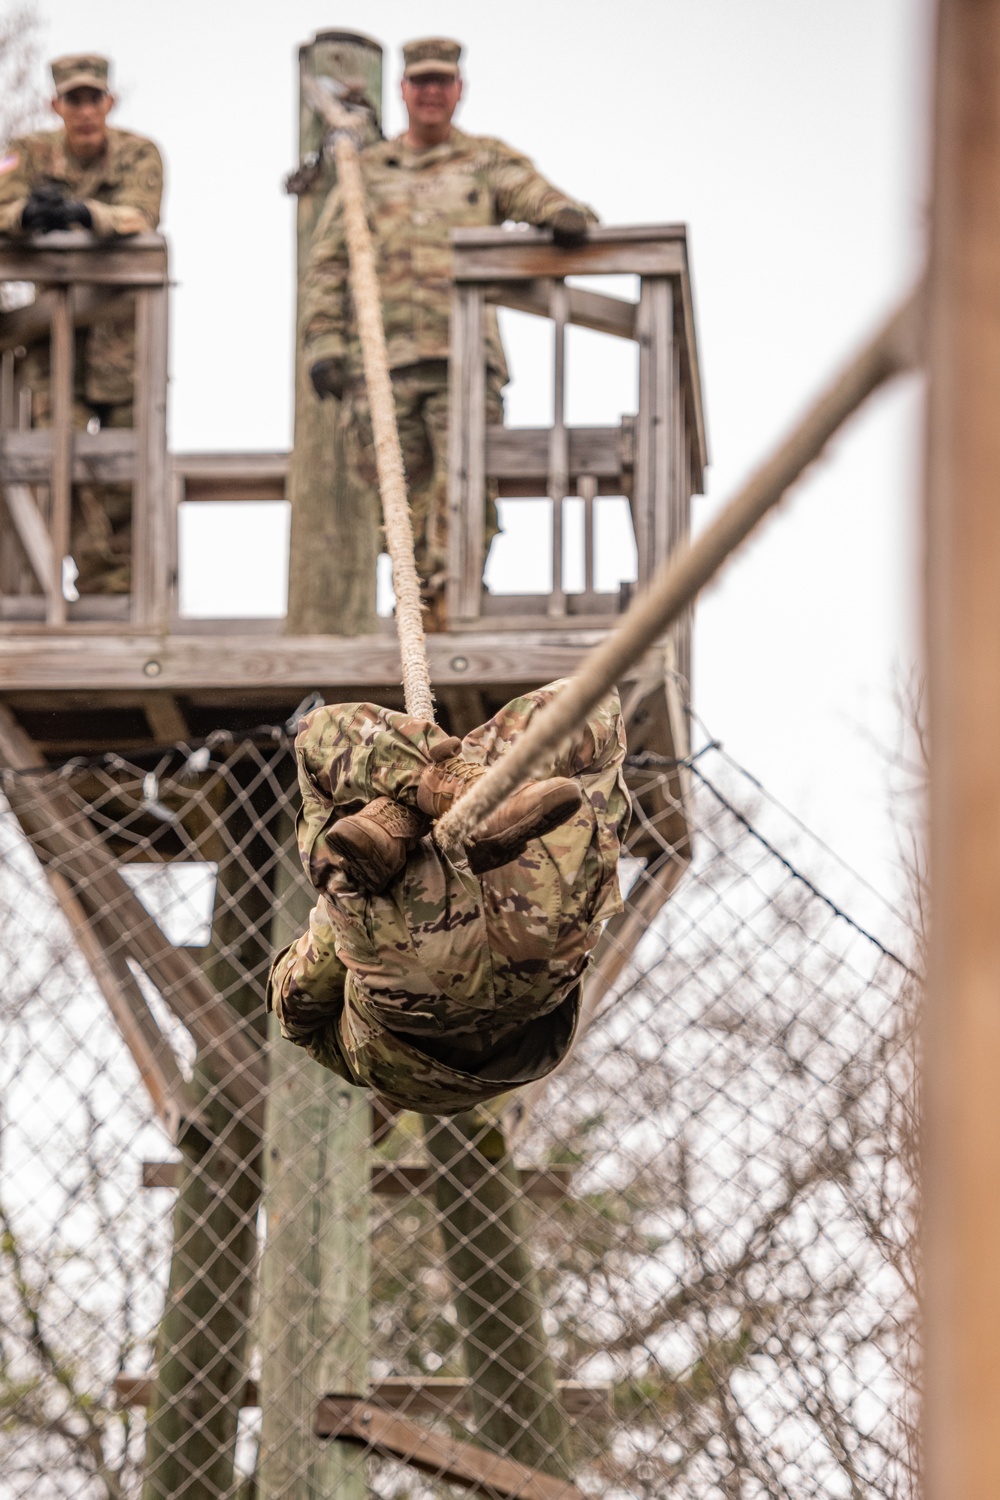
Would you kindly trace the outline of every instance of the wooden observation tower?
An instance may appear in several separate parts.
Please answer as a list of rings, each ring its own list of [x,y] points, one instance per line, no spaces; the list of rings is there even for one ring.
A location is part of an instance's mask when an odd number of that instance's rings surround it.
[[[402,706],[399,654],[392,623],[374,615],[376,538],[362,533],[338,449],[336,412],[314,398],[301,359],[296,364],[296,440],[292,453],[171,453],[167,447],[168,251],[160,236],[144,235],[110,245],[76,233],[0,243],[0,283],[33,282],[35,300],[0,317],[0,764],[14,771],[65,766],[65,790],[45,790],[15,810],[139,1069],[159,1118],[182,1152],[181,1162],[150,1166],[146,1185],[176,1184],[183,1217],[230,1212],[242,1267],[211,1311],[171,1283],[163,1327],[198,1327],[202,1363],[179,1393],[168,1342],[161,1339],[159,1387],[136,1381],[122,1399],[151,1405],[146,1460],[186,1445],[184,1412],[216,1403],[200,1429],[203,1496],[222,1492],[212,1467],[231,1442],[248,1377],[240,1340],[212,1332],[227,1296],[237,1305],[254,1273],[254,1216],[261,1189],[255,1154],[266,1137],[269,1158],[291,1147],[260,1105],[268,1087],[258,983],[223,983],[235,940],[222,929],[262,924],[232,889],[217,901],[213,942],[204,961],[168,944],[120,875],[125,860],[212,858],[204,828],[168,835],[152,821],[148,838],[124,845],[112,797],[98,825],[81,816],[74,758],[116,753],[145,766],[160,748],[287,721],[310,695]],[[492,229],[454,233],[448,629],[427,639],[441,725],[462,734],[518,693],[569,674],[623,614],[634,585],[606,594],[595,589],[595,514],[603,496],[627,498],[641,587],[688,535],[691,494],[700,491],[707,453],[685,229],[674,225],[597,228],[579,248],[560,249],[545,231]],[[628,851],[646,864],[641,891],[609,926],[583,996],[586,1018],[613,982],[690,858],[685,770],[691,622],[688,616],[620,683],[632,755],[645,751],[656,772],[631,771],[637,806]],[[291,503],[291,588],[288,620],[191,618],[179,612],[178,520],[182,507],[208,501]],[[554,332],[554,415],[550,427],[521,429],[485,425],[483,333],[487,306],[510,307],[550,321]],[[75,334],[111,312],[135,318],[135,426],[130,430],[76,430],[72,420]],[[490,480],[503,500],[547,498],[553,579],[548,594],[490,594],[482,580],[483,495]],[[77,597],[69,552],[74,485],[128,485],[132,498],[132,593]],[[572,427],[565,420],[567,330],[576,324],[636,345],[639,408],[609,427]],[[324,32],[301,51],[302,74],[363,83],[379,113],[381,50],[364,38]],[[332,173],[303,90],[298,200],[300,267]],[[138,968],[160,990],[199,1048],[193,1083],[183,1081],[134,978]],[[34,430],[21,366],[24,348],[47,337],[51,353],[52,427]],[[583,501],[582,590],[564,590],[564,504]],[[245,1135],[245,1168],[220,1207],[210,1183],[234,1120]],[[479,1163],[471,1136],[460,1148],[474,1164],[465,1203],[475,1200],[480,1169],[497,1223],[513,1212],[493,1163]],[[368,1170],[369,1134],[340,1116],[329,1123],[329,1151]],[[302,893],[279,871],[270,893],[276,925],[303,922]],[[301,1059],[286,1047],[271,1050],[269,1085],[289,1105]],[[591,288],[587,276],[636,277],[635,301]],[[316,1432],[350,1437],[351,1410],[318,1417]],[[324,1492],[356,1495],[353,1483],[327,1469]],[[309,1466],[313,1413],[297,1440]],[[325,1199],[317,1211],[336,1221],[337,1202]],[[489,1360],[473,1377],[488,1390]],[[220,1057],[231,1081],[218,1087]]]

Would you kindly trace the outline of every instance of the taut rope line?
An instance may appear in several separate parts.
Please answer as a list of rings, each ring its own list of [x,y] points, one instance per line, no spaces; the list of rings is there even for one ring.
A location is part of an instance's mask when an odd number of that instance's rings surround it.
[[[396,628],[399,641],[405,704],[409,715],[433,722],[435,715],[422,618],[419,578],[415,564],[414,541],[386,347],[372,238],[365,210],[364,190],[354,132],[358,119],[319,88],[310,91],[310,100],[333,130],[333,149],[344,208],[344,221],[352,287],[370,409],[387,547],[392,562]]]
[[[852,360],[834,378],[771,457],[764,462],[698,539],[666,558],[646,591],[636,598],[616,631],[589,653],[563,690],[534,717],[526,731],[435,825],[434,839],[451,854],[470,841],[478,825],[533,773],[548,768],[557,750],[628,669],[657,641],[820,453],[841,424],[886,380],[918,363],[920,292],[912,294]],[[411,524],[381,312],[381,304],[355,136],[358,119],[320,89],[310,90],[310,100],[333,130],[333,145],[342,194],[351,276],[371,412],[386,534],[393,570],[405,701],[409,713],[433,721],[434,715]]]

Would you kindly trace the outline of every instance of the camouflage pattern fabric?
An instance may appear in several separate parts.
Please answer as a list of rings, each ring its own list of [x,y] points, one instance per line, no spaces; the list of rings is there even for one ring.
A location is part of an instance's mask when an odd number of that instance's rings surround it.
[[[411,366],[423,360],[448,360],[451,286],[450,232],[453,228],[495,225],[510,220],[545,226],[563,206],[579,207],[595,223],[594,212],[563,194],[538,173],[529,159],[495,138],[470,136],[454,128],[447,142],[421,151],[407,145],[403,136],[366,147],[360,157],[376,257],[390,367]],[[336,358],[355,379],[361,379],[362,365],[349,291],[348,262],[339,191],[335,188],[324,208],[313,239],[304,287],[304,347],[309,362]],[[508,378],[494,310],[487,311],[487,360],[502,386]]]
[[[448,500],[448,365],[446,360],[431,360],[391,371],[397,422],[406,473],[417,569],[429,598],[439,592],[446,582],[448,565],[447,534]],[[341,409],[347,459],[356,482],[373,493],[378,493],[378,477],[366,384],[362,381],[349,386]],[[488,369],[486,387],[486,421],[491,424],[503,424],[503,400],[500,375]],[[487,486],[483,562],[490,543],[499,530],[495,483]]]
[[[78,569],[77,586],[81,594],[127,594],[131,586],[131,487],[119,484],[78,484],[73,487],[71,505],[70,551]],[[133,404],[129,401],[101,407],[101,423],[104,428],[131,429],[133,425]],[[33,426],[39,429],[50,428],[52,418],[49,388],[46,382],[41,388],[33,386]],[[94,414],[92,407],[76,399],[73,408],[74,430],[84,431]],[[37,353],[37,346],[28,352],[26,364],[31,365]],[[78,366],[82,349],[77,345]]]
[[[553,767],[553,773],[576,776],[585,796],[572,820],[530,845],[518,861],[478,877],[440,852],[428,836],[419,842],[401,874],[380,897],[359,892],[324,837],[333,822],[383,794],[415,807],[418,779],[445,732],[433,724],[366,703],[321,707],[302,720],[296,743],[302,806],[296,832],[304,868],[321,894],[304,934],[275,958],[268,983],[267,1002],[279,1018],[283,1035],[347,1081],[371,1088],[397,1106],[434,1114],[456,1114],[551,1072],[567,1051],[576,1027],[582,976],[605,919],[622,908],[617,876],[619,849],[631,810],[622,772],[625,742],[619,699],[613,694],[595,711]],[[559,686],[554,684],[516,699],[464,739],[462,754],[485,765],[502,754]]]
[[[67,151],[64,130],[40,131],[14,140],[0,158],[0,233],[19,234],[22,210],[33,188],[46,180],[63,185],[67,196],[83,200],[91,211],[94,234],[107,238],[157,229],[164,178],[160,154],[153,141],[131,132],[109,127],[107,151],[93,162],[81,164]],[[104,427],[131,427],[134,371],[134,306],[129,301],[95,325],[76,334],[73,425],[81,430],[96,416]],[[128,487],[88,485],[74,489],[70,544],[79,571],[78,586],[82,593],[127,594],[131,585],[131,501]],[[17,374],[20,382],[32,391],[32,426],[42,429],[51,425],[48,340],[30,346]]]

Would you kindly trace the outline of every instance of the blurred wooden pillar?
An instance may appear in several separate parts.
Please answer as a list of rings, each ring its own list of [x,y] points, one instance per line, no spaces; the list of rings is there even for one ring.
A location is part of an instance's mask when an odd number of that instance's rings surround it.
[[[300,168],[289,189],[297,192],[297,250],[298,288],[296,324],[294,446],[289,477],[291,524],[287,632],[291,634],[362,634],[375,629],[375,570],[379,544],[378,498],[359,496],[352,490],[346,471],[339,402],[316,398],[302,354],[302,284],[313,233],[336,175],[332,164],[321,159],[325,128],[300,88]],[[382,92],[382,48],[374,41],[354,33],[327,31],[299,49],[300,83],[308,78],[361,85],[380,121]]]
[[[369,1179],[370,1097],[321,1067],[297,1047],[282,1039],[274,1017],[270,1016],[270,1085],[266,1112],[265,1193],[267,1232],[261,1267],[259,1341],[261,1360],[260,1397],[263,1413],[257,1476],[259,1500],[327,1500],[363,1500],[368,1493],[363,1452],[344,1441],[318,1442],[312,1426],[318,1400],[329,1391],[368,1394]],[[313,898],[303,881],[291,815],[282,814],[281,823],[286,854],[278,870],[272,942],[279,951],[307,927]]]
[[[932,921],[929,986],[924,1037],[925,1079],[924,1171],[926,1302],[926,1494],[929,1500],[979,1500],[1000,1494],[1000,833],[1000,0],[939,0],[930,307],[926,563],[932,758],[931,791]]]

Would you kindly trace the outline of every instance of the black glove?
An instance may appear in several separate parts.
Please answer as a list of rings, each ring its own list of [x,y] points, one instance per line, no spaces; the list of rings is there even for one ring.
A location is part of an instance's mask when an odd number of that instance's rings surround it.
[[[45,233],[69,228],[70,222],[67,213],[68,207],[63,190],[58,184],[45,182],[34,188],[22,212],[21,225],[23,230],[30,233]]]
[[[555,244],[567,247],[577,245],[585,239],[588,223],[587,218],[581,209],[570,206],[564,206],[558,210],[550,223]]]
[[[89,230],[93,228],[92,214],[86,203],[80,200],[68,199],[64,204],[67,221],[67,226],[76,224]]]
[[[321,399],[328,396],[342,400],[346,386],[346,373],[342,361],[334,358],[328,358],[317,361],[310,367],[310,377],[316,393]]]

